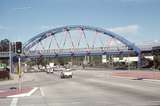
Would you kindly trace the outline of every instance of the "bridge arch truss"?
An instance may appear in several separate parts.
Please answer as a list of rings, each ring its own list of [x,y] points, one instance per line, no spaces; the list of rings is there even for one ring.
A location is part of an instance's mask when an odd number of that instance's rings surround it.
[[[65,26],[52,29],[41,33],[30,39],[24,44],[23,49],[25,54],[29,53],[29,51],[32,51],[32,53],[38,53],[43,55],[44,52],[40,52],[41,51],[43,51],[45,47],[43,46],[42,41],[50,37],[51,40],[48,47],[47,47],[49,51],[49,49],[51,46],[51,42],[53,42],[54,41],[57,48],[52,50],[49,55],[54,54],[52,55],[57,55],[61,54],[63,56],[69,56],[75,55],[76,53],[73,52],[78,49],[80,50],[76,52],[78,53],[76,54],[78,55],[87,55],[85,54],[95,55],[99,53],[100,54],[109,54],[109,53],[104,45],[103,48],[103,50],[99,51],[97,49],[96,53],[93,49],[93,48],[95,49],[94,45],[95,46],[96,46],[95,41],[97,40],[96,36],[92,42],[93,45],[90,45],[86,36],[87,36],[85,32],[85,31],[89,31],[96,32],[96,34],[101,34],[111,38],[110,40],[112,39],[117,40],[117,41],[122,43],[127,49],[132,51],[136,53],[139,57],[139,61],[140,63],[141,50],[133,43],[129,41],[123,37],[115,33],[108,30],[102,28],[89,26],[79,25],[68,25],[70,26]],[[75,30],[79,30],[81,34],[81,36],[76,42],[72,37],[70,32]],[[60,43],[57,38],[57,35],[60,33],[64,33],[64,36],[62,37],[64,40],[65,41]],[[66,52],[61,52],[65,49],[61,47],[64,46],[67,40],[70,42],[70,48],[65,48],[66,50]],[[32,49],[34,47],[38,44],[42,46],[42,50],[40,50],[37,52]],[[81,42],[82,36],[84,41],[83,44],[85,43],[86,47],[82,50],[79,46]],[[123,52],[123,50],[119,51],[122,52]],[[47,49],[45,50],[46,52],[47,50]],[[98,48],[100,48],[102,49],[101,47]],[[88,52],[85,52],[86,51]]]
[[[133,44],[135,43],[132,43],[121,36],[113,32],[109,31],[105,29],[94,27],[89,26],[77,25],[69,25],[71,26],[66,26],[53,29],[49,30],[45,32],[41,33],[27,41],[24,45],[24,51],[28,50],[34,46],[38,43],[47,38],[47,37],[54,36],[58,33],[67,31],[68,32],[72,30],[81,30],[84,34],[84,30],[88,30],[95,31],[99,33],[101,33],[109,36],[115,39],[116,39],[124,44],[129,48],[134,50],[134,51],[138,53],[142,51],[138,48],[138,47]]]

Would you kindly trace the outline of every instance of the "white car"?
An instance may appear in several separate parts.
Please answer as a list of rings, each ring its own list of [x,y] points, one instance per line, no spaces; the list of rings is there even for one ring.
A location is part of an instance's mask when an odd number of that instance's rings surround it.
[[[53,73],[53,68],[47,68],[47,73]]]
[[[73,73],[71,71],[65,70],[66,71],[62,71],[60,74],[60,77],[63,78],[72,78]]]

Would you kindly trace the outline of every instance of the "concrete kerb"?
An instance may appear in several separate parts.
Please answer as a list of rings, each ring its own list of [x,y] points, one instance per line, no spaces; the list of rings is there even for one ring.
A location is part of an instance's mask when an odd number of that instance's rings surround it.
[[[31,96],[38,88],[39,87],[34,87],[30,92],[26,93],[19,94],[8,96],[6,96],[10,98],[11,96],[11,98],[16,97],[22,97]]]
[[[135,77],[127,77],[115,76],[111,76],[114,78],[120,78],[125,79],[129,79],[132,80],[137,78]],[[153,81],[160,82],[160,80],[151,79],[147,79],[143,78],[144,81]]]

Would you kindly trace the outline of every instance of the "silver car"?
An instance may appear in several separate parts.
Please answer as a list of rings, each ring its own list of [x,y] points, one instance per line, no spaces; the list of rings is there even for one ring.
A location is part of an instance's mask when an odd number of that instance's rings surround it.
[[[69,70],[65,69],[67,70],[65,70],[60,73],[60,77],[63,78],[72,78],[73,74],[73,72]]]

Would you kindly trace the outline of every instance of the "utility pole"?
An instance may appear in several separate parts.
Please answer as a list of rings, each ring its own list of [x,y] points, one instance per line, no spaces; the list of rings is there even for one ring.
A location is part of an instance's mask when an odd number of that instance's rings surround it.
[[[12,68],[12,42],[9,42],[9,62],[10,70],[10,74],[11,76]]]
[[[128,71],[130,71],[130,58],[129,60],[130,56],[130,52],[129,54],[130,51],[128,51],[128,60],[127,58],[128,62]]]

